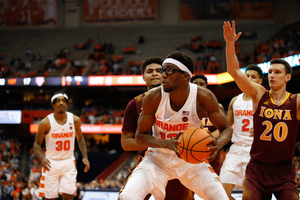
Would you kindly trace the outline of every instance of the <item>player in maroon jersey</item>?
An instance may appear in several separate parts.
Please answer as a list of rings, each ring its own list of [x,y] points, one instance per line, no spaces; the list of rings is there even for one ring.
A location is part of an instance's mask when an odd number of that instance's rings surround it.
[[[250,81],[243,72],[239,69],[239,65],[237,57],[235,53],[235,41],[240,37],[241,33],[236,34],[235,25],[234,20],[231,27],[230,22],[224,22],[223,28],[226,45],[227,70],[234,79],[240,89],[246,94],[251,97],[253,104],[254,139],[250,153],[251,159],[246,169],[246,177],[244,183],[243,200],[260,200],[270,199],[273,193],[278,200],[299,200],[299,195],[297,188],[297,184],[295,180],[295,168],[292,162],[299,125],[300,115],[300,105],[299,94],[291,94],[286,91],[286,84],[291,79],[292,69],[290,65],[285,61],[281,59],[277,59],[271,60],[268,72],[268,79],[270,90],[266,90],[263,86]]]
[[[218,130],[210,121],[207,113],[205,113],[202,119],[203,127],[203,129],[207,130],[212,133],[213,136],[217,139],[219,136],[219,132]],[[191,78],[191,82],[201,87],[207,88],[207,78],[202,74],[196,74]],[[210,164],[213,168],[215,172],[219,175],[220,173],[221,166],[220,155],[220,151],[218,151],[217,155],[213,161],[210,161]],[[220,104],[219,105],[220,109],[225,113],[224,111],[224,107]]]
[[[137,121],[141,111],[142,107],[142,102],[146,92],[132,99],[128,104],[125,110],[121,138],[121,145],[125,151],[138,151],[140,156],[136,164],[136,165],[140,162],[146,151],[147,147],[140,145],[138,145],[135,139],[135,134],[137,127]],[[163,60],[157,56],[148,58],[142,63],[141,70],[143,74],[143,78],[146,83],[148,90],[161,85],[162,78],[160,72],[161,67]],[[176,199],[181,200],[194,200],[194,193],[190,190],[183,186],[178,179],[174,179],[168,182],[166,190],[166,195],[165,200],[172,200]],[[149,199],[151,195],[147,195],[145,199]],[[123,191],[124,185],[120,192],[121,193]],[[134,166],[132,170],[136,167]],[[130,176],[131,172],[130,173],[128,176]]]

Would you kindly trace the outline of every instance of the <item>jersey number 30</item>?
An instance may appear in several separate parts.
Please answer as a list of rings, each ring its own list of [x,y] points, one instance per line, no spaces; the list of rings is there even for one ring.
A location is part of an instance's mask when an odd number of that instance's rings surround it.
[[[62,151],[62,150],[66,151],[70,149],[70,140],[66,140],[64,141],[56,141],[56,146],[57,144],[56,149],[58,151]]]

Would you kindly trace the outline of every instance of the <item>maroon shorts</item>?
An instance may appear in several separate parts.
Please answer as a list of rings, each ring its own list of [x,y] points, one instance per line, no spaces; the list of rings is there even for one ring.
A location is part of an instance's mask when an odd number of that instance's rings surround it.
[[[247,166],[246,171],[246,176],[244,181],[243,200],[264,200],[271,199],[273,193],[278,200],[288,199],[291,200],[299,200],[299,194],[297,188],[298,185],[296,181],[295,169],[294,164],[290,161],[282,163],[271,164],[250,160]]]

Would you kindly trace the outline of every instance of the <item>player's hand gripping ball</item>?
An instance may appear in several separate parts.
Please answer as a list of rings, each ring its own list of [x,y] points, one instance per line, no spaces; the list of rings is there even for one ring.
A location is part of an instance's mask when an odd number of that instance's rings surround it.
[[[187,162],[194,164],[197,164],[202,162],[206,160],[208,156],[209,156],[214,152],[210,150],[207,148],[213,146],[212,139],[212,135],[208,132],[200,128],[190,128],[186,130],[179,136],[178,140],[181,142],[177,144],[177,148],[179,151],[178,153],[180,157],[181,158]]]

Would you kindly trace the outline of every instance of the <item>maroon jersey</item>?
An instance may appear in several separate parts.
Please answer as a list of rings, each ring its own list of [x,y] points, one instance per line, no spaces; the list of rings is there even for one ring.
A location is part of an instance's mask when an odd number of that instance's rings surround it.
[[[137,128],[137,122],[140,114],[142,110],[142,103],[143,99],[147,92],[144,93],[139,95],[132,99],[128,104],[124,112],[124,116],[123,123],[122,131],[126,131],[135,133]],[[142,150],[144,151],[138,151],[138,153],[143,157],[146,151],[146,150]],[[148,133],[151,134],[152,134],[152,132]]]
[[[142,109],[142,102],[144,97],[146,93],[142,93],[144,94],[141,94],[132,99],[128,104],[124,112],[124,116],[123,123],[122,131],[135,132],[136,132],[138,118]]]
[[[278,163],[287,161],[293,158],[297,134],[298,133],[299,123],[296,116],[297,106],[297,95],[289,93],[287,97],[282,104],[278,106],[274,104],[269,91],[266,92],[259,101],[258,107],[253,117],[254,129],[254,139],[251,150],[250,154],[252,159],[262,162],[267,163]]]
[[[207,111],[203,116],[202,121],[204,127],[202,128],[205,130],[209,130],[211,133],[217,129],[210,121],[208,117]]]

